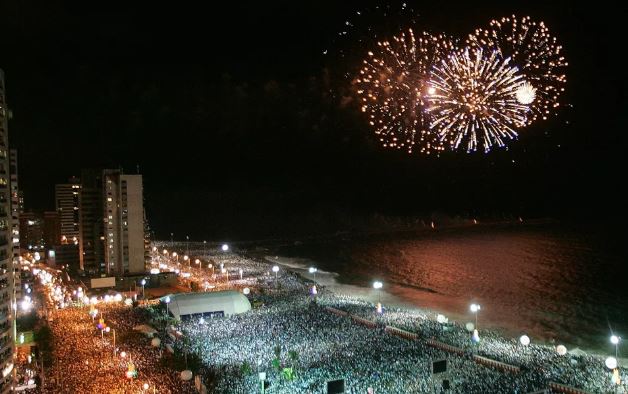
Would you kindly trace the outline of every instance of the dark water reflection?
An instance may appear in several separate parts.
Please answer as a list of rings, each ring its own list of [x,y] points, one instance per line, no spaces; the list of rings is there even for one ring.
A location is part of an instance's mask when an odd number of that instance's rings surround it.
[[[323,269],[339,273],[339,281],[368,287],[374,278],[382,278],[388,291],[418,306],[447,312],[459,319],[472,320],[467,307],[472,301],[482,305],[478,324],[504,328],[514,335],[525,332],[546,340],[554,339],[573,346],[605,352],[613,348],[608,342],[609,327],[628,338],[628,271],[623,232],[599,226],[577,227],[546,223],[531,225],[508,225],[454,229],[430,232],[305,244],[280,250],[286,256],[311,258]]]

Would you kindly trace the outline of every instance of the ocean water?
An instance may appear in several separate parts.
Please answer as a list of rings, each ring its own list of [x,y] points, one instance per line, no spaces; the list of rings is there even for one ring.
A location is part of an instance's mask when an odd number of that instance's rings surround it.
[[[301,269],[313,265],[319,269],[316,279],[340,292],[359,295],[374,300],[380,296],[383,302],[415,306],[443,313],[459,322],[473,321],[474,317],[469,308],[470,303],[479,303],[478,326],[501,329],[506,335],[518,336],[524,333],[539,341],[560,343],[601,354],[615,352],[608,339],[612,332],[628,339],[628,257],[625,230],[596,225],[569,226],[564,224],[546,222],[533,224],[492,225],[397,234],[304,242],[273,250],[271,254],[279,256],[279,262]],[[379,293],[370,287],[374,279],[384,282],[383,292]]]

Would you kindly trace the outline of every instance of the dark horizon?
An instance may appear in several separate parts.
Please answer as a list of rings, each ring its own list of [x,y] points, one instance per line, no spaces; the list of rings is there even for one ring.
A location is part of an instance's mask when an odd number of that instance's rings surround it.
[[[626,82],[621,59],[625,35],[622,31],[626,11],[597,4],[595,8],[569,2],[547,5],[530,2],[506,5],[470,4],[442,9],[436,5],[406,2],[421,15],[416,21],[431,31],[446,31],[459,34],[513,12],[543,20],[563,44],[568,63],[565,108],[560,115],[523,130],[519,140],[488,154],[446,154],[436,158],[381,149],[354,104],[345,99],[349,83],[344,74],[354,70],[366,44],[338,38],[346,20],[352,19],[362,3],[311,2],[296,7],[290,2],[220,4],[207,9],[171,5],[167,10],[137,5],[96,10],[73,5],[45,4],[31,1],[0,5],[0,32],[6,47],[0,54],[0,66],[5,72],[8,104],[14,115],[8,126],[11,143],[19,152],[20,188],[24,190],[26,209],[54,209],[54,186],[90,167],[121,167],[133,174],[138,164],[143,175],[147,217],[158,238],[167,239],[172,231],[178,239],[230,239],[337,226],[347,217],[365,218],[375,214],[428,217],[435,212],[456,215],[554,217],[568,219],[604,219],[621,221],[626,215],[623,186],[626,112]],[[377,26],[384,37],[396,20],[388,16]]]

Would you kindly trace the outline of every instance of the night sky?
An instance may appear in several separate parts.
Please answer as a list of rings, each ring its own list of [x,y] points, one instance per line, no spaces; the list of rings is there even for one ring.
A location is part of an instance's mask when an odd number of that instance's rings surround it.
[[[14,116],[9,125],[12,146],[19,149],[20,182],[27,209],[54,209],[54,185],[88,167],[113,166],[134,174],[138,164],[144,177],[147,215],[159,238],[189,236],[193,239],[231,239],[330,231],[351,226],[352,221],[376,214],[427,217],[435,213],[492,217],[514,216],[612,220],[625,217],[626,124],[628,120],[625,71],[626,9],[595,1],[583,7],[574,1],[542,6],[527,2],[493,5],[468,2],[460,7],[448,2],[406,2],[419,14],[417,27],[461,35],[496,18],[514,13],[544,20],[563,45],[569,65],[565,108],[559,116],[525,129],[507,151],[499,149],[489,154],[446,154],[438,158],[385,150],[378,145],[348,93],[349,82],[343,75],[355,71],[368,46],[350,38],[366,36],[364,26],[356,26],[347,39],[338,35],[359,9],[366,15],[376,15],[375,3],[322,1],[304,2],[226,2],[201,8],[180,2],[135,4],[103,2],[101,8],[86,8],[82,4],[30,1],[0,2],[0,67],[5,71],[7,99]],[[382,6],[379,18],[372,18],[373,29],[383,35],[404,25],[403,18]]]

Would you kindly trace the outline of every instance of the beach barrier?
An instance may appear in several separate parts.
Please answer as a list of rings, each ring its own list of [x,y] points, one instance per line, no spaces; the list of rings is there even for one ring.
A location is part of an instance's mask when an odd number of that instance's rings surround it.
[[[385,328],[385,332],[407,339],[412,340],[417,340],[419,336],[415,333],[410,332],[396,327],[390,326],[386,326]]]
[[[590,394],[590,393],[581,389],[574,388],[569,386],[553,382],[549,382],[550,389],[554,392],[568,394]]]
[[[346,312],[332,307],[326,306],[325,308],[330,312],[340,316],[345,316],[350,315]]]
[[[352,318],[351,319],[358,323],[366,326],[371,328],[375,328],[377,327],[377,323],[371,321],[361,317],[353,315],[348,315]]]
[[[361,324],[371,328],[376,328],[378,324],[369,320],[355,315],[349,314],[349,313],[332,307],[326,306],[325,308],[330,312],[340,316],[346,316],[350,317],[353,321],[359,324]]]
[[[460,355],[464,355],[465,351],[463,349],[438,341],[434,339],[425,339],[426,343],[430,346],[443,350],[448,352],[453,353]]]
[[[474,355],[473,358],[477,363],[488,366],[505,371],[509,372],[516,373],[520,372],[520,367],[512,365],[488,358],[482,356]]]

